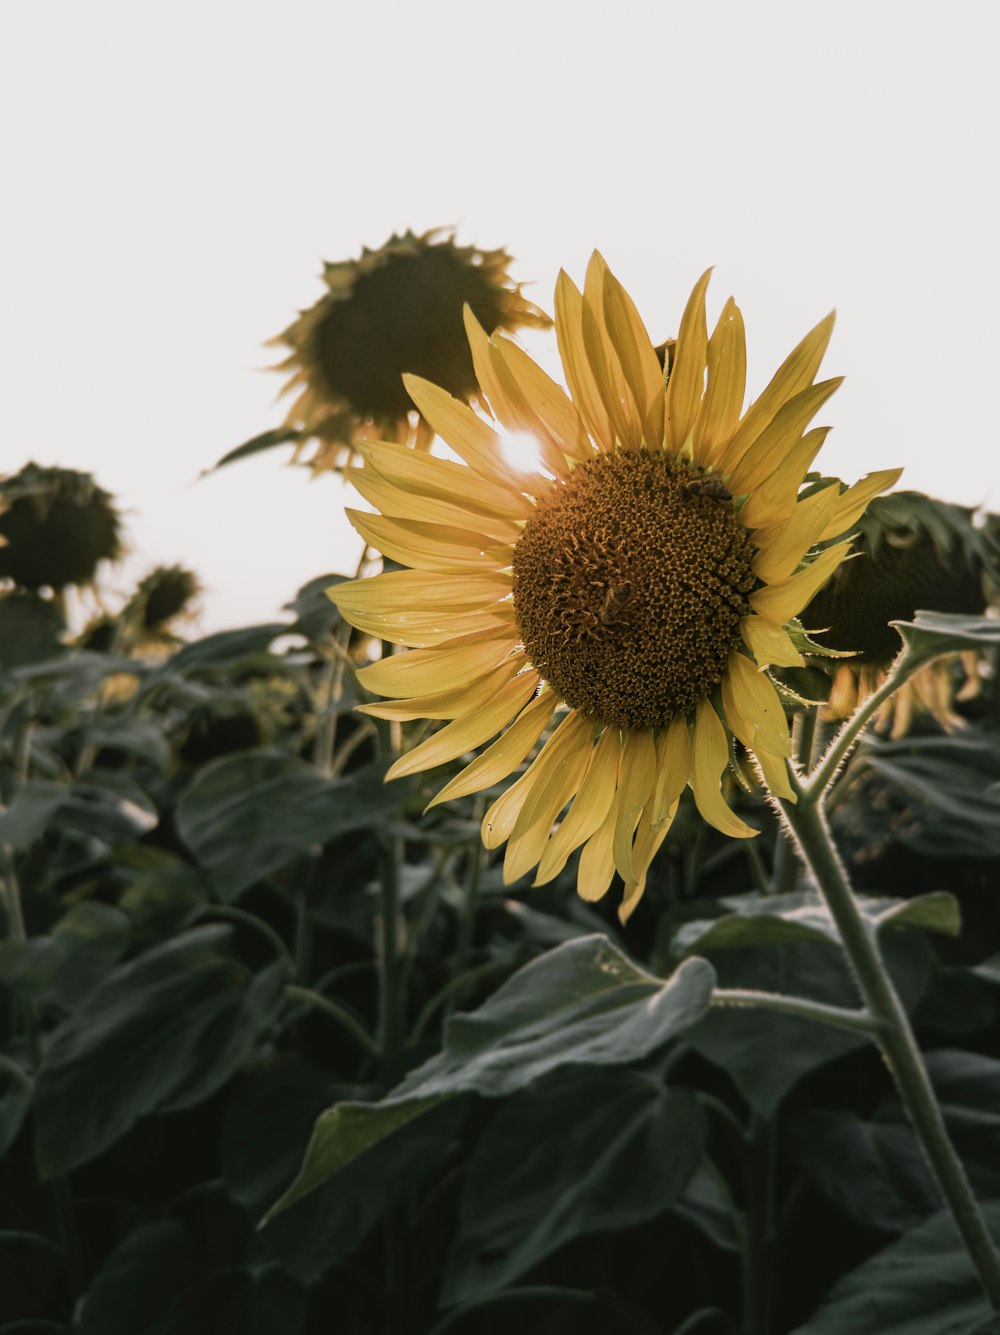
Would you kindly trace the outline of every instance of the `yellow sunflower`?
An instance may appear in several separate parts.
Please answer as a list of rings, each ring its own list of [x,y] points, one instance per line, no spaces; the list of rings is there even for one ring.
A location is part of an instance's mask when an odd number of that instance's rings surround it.
[[[485,814],[481,836],[491,849],[507,841],[503,875],[509,883],[537,866],[536,884],[553,879],[579,847],[578,891],[586,901],[601,898],[618,872],[626,886],[619,917],[630,916],[687,785],[704,820],[735,838],[757,834],[729,808],[720,789],[733,734],[749,749],[771,791],[791,798],[785,765],[791,742],[782,703],[765,668],[802,664],[795,616],[849,551],[847,540],[810,559],[812,545],[842,533],[900,470],[875,473],[843,492],[835,484],[800,501],[798,491],[827,431],[806,427],[840,381],[813,382],[832,330],[832,316],[822,321],[787,358],[759,398],[743,413],[746,357],[742,316],[730,298],[709,338],[705,312],[706,272],[684,310],[668,379],[630,297],[595,253],[582,294],[564,273],[556,287],[556,328],[569,396],[506,337],[488,337],[471,314],[465,316],[476,375],[502,432],[531,433],[538,446],[538,467],[521,467],[506,456],[502,435],[467,406],[427,380],[407,376],[406,387],[423,416],[463,463],[384,444],[357,447],[365,462],[352,481],[380,514],[348,511],[362,538],[409,569],[340,584],[329,594],[354,626],[410,649],[365,667],[361,684],[392,701],[364,707],[382,719],[450,719],[446,726],[395,761],[388,778],[443,765],[496,738],[438,793],[431,805],[497,784],[521,765],[548,729],[549,735],[531,763]]]
[[[272,343],[287,347],[291,353],[276,369],[292,372],[281,393],[294,395],[284,424],[299,435],[294,457],[318,471],[339,469],[352,458],[355,440],[383,436],[400,443],[428,444],[432,434],[420,418],[411,423],[414,406],[402,383],[403,372],[418,372],[468,402],[478,389],[462,321],[463,306],[469,306],[487,332],[531,326],[546,328],[552,321],[524,296],[507,271],[512,257],[502,249],[485,250],[457,244],[453,236],[438,230],[393,236],[381,247],[365,248],[359,260],[325,264],[323,276],[327,291]]]

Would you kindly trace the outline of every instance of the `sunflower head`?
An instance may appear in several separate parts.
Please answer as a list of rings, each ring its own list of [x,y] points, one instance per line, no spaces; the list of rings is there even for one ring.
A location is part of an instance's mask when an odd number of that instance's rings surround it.
[[[722,789],[735,737],[749,750],[771,791],[794,801],[787,775],[789,727],[768,667],[801,666],[807,641],[795,618],[849,552],[849,540],[829,544],[855,522],[873,496],[898,479],[899,469],[877,473],[845,490],[834,484],[799,494],[826,432],[809,424],[840,381],[815,379],[833,324],[827,317],[796,347],[746,412],[743,316],[730,298],[709,335],[705,310],[707,272],[693,289],[670,354],[658,355],[630,298],[595,254],[581,293],[563,273],[556,288],[556,327],[568,394],[501,333],[490,336],[470,311],[466,316],[473,366],[495,425],[427,379],[409,376],[405,386],[426,420],[462,462],[384,444],[358,447],[365,464],[351,479],[377,513],[349,512],[360,535],[406,569],[337,585],[329,594],[354,626],[409,648],[361,670],[362,684],[393,701],[364,707],[378,717],[448,719],[446,726],[399,758],[389,777],[431,768],[490,744],[438,793],[432,804],[498,784],[519,769],[543,738],[535,758],[486,813],[482,836],[489,848],[507,842],[503,873],[509,882],[537,866],[537,883],[553,879],[579,848],[578,889],[586,900],[603,896],[617,871],[626,886],[620,915],[631,913],[686,788],[704,819],[734,838],[757,834],[728,807]],[[537,465],[517,466],[503,452],[504,433],[530,434],[538,445]]]
[[[819,637],[830,649],[852,651],[854,657],[837,665],[827,714],[841,718],[882,682],[901,645],[892,620],[910,621],[919,609],[980,616],[1000,589],[1000,532],[993,517],[909,490],[875,498],[853,527],[852,560],[839,566],[801,615],[804,626],[824,631]],[[955,655],[926,664],[882,709],[877,724],[897,736],[905,732],[914,713],[929,713],[946,729],[960,722],[952,707],[957,691],[960,699],[974,693],[980,679],[976,655],[965,655],[959,670]]]
[[[197,576],[189,570],[179,565],[155,567],[140,583],[132,600],[143,630],[149,632],[163,631],[173,619],[191,611],[191,605],[201,592],[201,585]]]
[[[30,462],[18,473],[0,482],[0,493],[7,507],[0,515],[0,533],[7,543],[0,548],[0,578],[8,578],[21,588],[32,590],[48,587],[56,590],[92,583],[101,560],[116,560],[121,554],[120,517],[112,497],[96,484],[91,474],[66,469],[42,467]]]
[[[470,400],[479,389],[463,325],[463,307],[468,306],[486,331],[548,326],[550,320],[524,297],[507,272],[511,258],[505,251],[459,246],[452,235],[440,231],[392,236],[381,248],[363,250],[360,259],[325,265],[323,278],[327,291],[274,341],[291,351],[277,369],[292,372],[283,392],[296,394],[285,422],[302,433],[297,455],[312,447],[311,466],[316,470],[337,468],[351,457],[355,440],[368,436],[407,440],[413,403],[401,380],[406,371],[429,379],[460,399]]]

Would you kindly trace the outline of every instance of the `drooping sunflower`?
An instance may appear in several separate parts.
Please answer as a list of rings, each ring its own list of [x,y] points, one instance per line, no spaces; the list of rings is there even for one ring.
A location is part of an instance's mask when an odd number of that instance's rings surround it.
[[[825,714],[833,718],[844,717],[882,684],[901,644],[893,620],[911,621],[918,609],[981,616],[1000,591],[1000,532],[995,517],[909,490],[874,498],[855,526],[852,560],[838,567],[802,613],[803,625],[823,629],[822,642],[833,649],[853,651],[836,666]],[[980,655],[972,652],[943,656],[924,665],[881,707],[875,725],[895,738],[906,734],[915,716],[929,713],[941,727],[949,731],[962,724],[953,704],[973,697],[980,689]]]
[[[487,336],[471,313],[466,320],[476,374],[501,431],[531,434],[538,443],[538,467],[521,467],[505,456],[502,437],[473,410],[423,378],[407,377],[406,386],[421,413],[463,463],[385,444],[357,447],[366,464],[351,474],[358,490],[380,513],[347,512],[363,539],[409,569],[340,584],[329,595],[356,627],[410,648],[362,669],[362,684],[393,701],[364,707],[383,719],[450,719],[446,726],[395,761],[388,778],[432,768],[494,741],[439,792],[431,805],[499,783],[521,765],[548,729],[550,733],[530,765],[486,811],[481,833],[488,848],[507,842],[503,873],[509,883],[537,866],[536,884],[553,879],[581,845],[577,889],[587,901],[603,897],[617,871],[626,885],[619,916],[626,920],[643,892],[647,871],[689,784],[700,815],[728,836],[757,834],[729,808],[720,789],[733,735],[749,749],[771,791],[791,798],[785,763],[791,746],[784,708],[766,667],[802,664],[796,615],[849,551],[846,540],[809,559],[813,545],[843,532],[900,470],[877,472],[844,491],[834,484],[800,502],[798,492],[827,431],[808,424],[841,381],[813,383],[833,326],[829,316],[807,335],[744,414],[745,342],[741,312],[730,298],[709,338],[705,314],[706,272],[685,308],[667,378],[630,296],[595,254],[582,293],[561,273],[555,299],[557,335],[569,396],[508,338]]]
[[[525,298],[507,271],[512,257],[502,249],[487,250],[458,245],[453,236],[440,230],[391,236],[380,248],[364,248],[360,259],[324,265],[325,294],[272,342],[291,351],[277,369],[293,373],[281,393],[294,395],[285,423],[297,436],[295,459],[307,462],[316,471],[339,469],[352,458],[356,439],[383,437],[403,444],[414,434],[410,418],[417,411],[401,380],[404,372],[420,374],[467,402],[478,392],[477,382],[463,326],[463,307],[468,305],[486,331],[550,326],[549,317]],[[428,443],[432,434],[417,420],[416,443]]]

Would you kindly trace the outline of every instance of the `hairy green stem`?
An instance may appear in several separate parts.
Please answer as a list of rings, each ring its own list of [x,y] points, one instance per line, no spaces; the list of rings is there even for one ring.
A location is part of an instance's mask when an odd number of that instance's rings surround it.
[[[865,700],[839,730],[822,758],[805,780],[801,780],[799,785],[806,794],[820,799],[832,783],[840,766],[872,717],[922,661],[910,655],[905,648],[897,658],[884,683]]]
[[[853,1032],[859,1032],[871,1037],[877,1034],[880,1025],[867,1010],[852,1010],[802,998],[752,989],[731,989],[715,988],[712,993],[710,1001],[711,1006],[763,1009],[826,1024]]]
[[[886,696],[885,690],[874,693],[842,730],[810,780],[805,783],[792,774],[790,780],[799,800],[795,804],[781,798],[779,804],[801,854],[832,915],[865,1004],[877,1029],[874,1036],[894,1080],[925,1157],[960,1234],[993,1309],[1000,1312],[1000,1260],[963,1167],[952,1144],[908,1018],[881,957],[874,930],[863,917],[838,854],[823,809],[824,782],[830,783],[840,762],[868,718]]]

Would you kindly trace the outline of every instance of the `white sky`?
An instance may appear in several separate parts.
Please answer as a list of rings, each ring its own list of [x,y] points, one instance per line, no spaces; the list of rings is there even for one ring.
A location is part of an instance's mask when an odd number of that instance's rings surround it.
[[[632,293],[655,340],[673,334],[690,287],[711,263],[710,319],[732,291],[748,323],[751,396],[806,330],[835,305],[839,321],[823,372],[849,377],[820,419],[835,424],[820,466],[849,479],[876,468],[905,464],[902,484],[967,504],[1000,504],[994,401],[1000,355],[997,45],[1000,11],[994,0],[837,0],[670,0],[357,3],[92,0],[6,0],[0,7],[0,146],[4,195],[0,280],[0,469],[13,472],[27,460],[91,470],[127,511],[133,556],[111,583],[123,589],[156,561],[190,564],[208,584],[204,630],[269,619],[307,578],[353,566],[357,543],[340,510],[350,496],[329,476],[313,482],[275,451],[195,482],[224,451],[282,420],[266,341],[320,295],[320,262],[351,257],[397,230],[454,224],[462,242],[508,248],[531,297],[548,310],[560,265],[578,281],[595,246]],[[554,372],[554,335],[529,335],[524,344]]]

